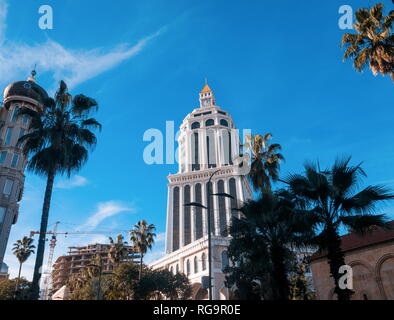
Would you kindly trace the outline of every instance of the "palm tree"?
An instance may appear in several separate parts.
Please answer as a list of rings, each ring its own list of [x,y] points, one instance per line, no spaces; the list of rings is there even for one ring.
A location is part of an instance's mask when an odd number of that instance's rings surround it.
[[[267,290],[262,287],[270,287],[271,291],[262,295],[267,299],[282,300],[288,300],[290,295],[290,284],[288,275],[295,262],[295,257],[291,249],[303,247],[314,234],[312,228],[314,221],[313,216],[304,211],[302,205],[295,196],[285,190],[279,190],[275,192],[264,191],[259,199],[246,202],[239,210],[242,218],[234,218],[231,230],[232,239],[229,250],[230,254],[235,262],[242,262],[243,266],[255,271],[257,276],[256,280],[260,283],[261,290]]]
[[[140,265],[139,280],[141,280],[142,271],[143,267],[143,258],[147,251],[151,249],[154,243],[154,239],[157,235],[154,233],[155,227],[153,224],[149,224],[144,220],[137,223],[130,232],[130,240],[132,241],[133,245],[138,251],[140,254]]]
[[[88,149],[92,149],[96,144],[97,139],[91,129],[101,129],[100,123],[90,116],[91,112],[98,109],[97,103],[94,99],[81,95],[72,96],[68,92],[67,86],[62,80],[54,98],[48,98],[44,104],[44,111],[39,113],[29,109],[25,108],[19,112],[19,116],[26,115],[31,117],[29,132],[20,138],[18,142],[22,147],[25,154],[29,156],[28,169],[35,173],[46,177],[47,181],[42,212],[40,232],[32,285],[33,296],[37,299],[39,294],[39,284],[44,253],[46,233],[53,186],[56,175],[66,174],[69,178],[72,173],[78,172],[88,159]]]
[[[17,240],[14,244],[14,246],[12,250],[14,254],[17,258],[19,262],[19,268],[18,277],[16,282],[15,295],[17,294],[19,286],[19,281],[21,274],[22,264],[27,261],[27,260],[34,251],[35,246],[32,244],[34,240],[31,238],[25,236],[22,240]]]
[[[360,72],[368,65],[374,74],[390,75],[394,83],[394,35],[392,32],[392,26],[394,19],[394,10],[390,12],[386,17],[383,13],[384,4],[378,4],[369,10],[362,8],[355,13],[357,22],[354,26],[357,33],[354,34],[346,33],[343,37],[341,46],[347,47],[344,57],[344,61],[349,58],[353,59],[355,68]]]
[[[247,143],[252,155],[250,172],[248,176],[252,184],[255,189],[263,191],[265,190],[270,191],[272,187],[270,182],[275,182],[279,180],[279,176],[280,162],[285,159],[278,151],[282,150],[280,144],[270,144],[268,140],[272,139],[272,134],[269,133],[263,136],[259,135],[253,136],[252,135],[247,138]]]
[[[109,250],[108,255],[109,259],[114,266],[117,266],[123,261],[127,258],[130,252],[128,247],[127,246],[127,242],[122,241],[124,239],[123,235],[118,235],[116,239],[116,243],[110,236],[109,238],[111,246]]]
[[[394,198],[394,194],[390,193],[384,186],[369,186],[355,194],[355,190],[359,184],[362,176],[366,176],[360,165],[353,166],[349,165],[351,157],[341,159],[337,159],[332,167],[327,170],[320,170],[318,165],[306,163],[305,168],[305,175],[290,175],[287,179],[290,189],[294,194],[304,200],[316,220],[315,228],[318,233],[313,242],[321,250],[327,252],[328,263],[330,267],[330,272],[335,284],[335,292],[340,300],[349,300],[352,294],[351,290],[341,290],[338,285],[340,276],[339,271],[340,267],[345,265],[344,255],[341,249],[341,239],[339,235],[340,228],[344,227],[363,235],[374,226],[387,227],[385,215],[376,215],[378,203]]]

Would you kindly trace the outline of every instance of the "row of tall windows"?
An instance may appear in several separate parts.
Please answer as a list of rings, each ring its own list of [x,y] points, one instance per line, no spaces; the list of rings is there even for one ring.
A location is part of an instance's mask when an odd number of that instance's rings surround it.
[[[233,165],[233,160],[232,135],[230,131],[225,131],[219,137],[219,150],[223,157],[223,161],[222,159],[224,165]],[[206,147],[207,160],[208,168],[217,168],[216,157],[215,130],[207,130],[206,132],[205,149]],[[194,132],[191,137],[191,143],[190,150],[192,150],[192,170],[197,171],[201,169],[202,160],[202,156],[200,154],[200,143],[202,142],[200,138],[201,134],[197,132]]]
[[[194,223],[194,240],[202,239],[204,233],[203,226],[203,214],[207,214],[205,209],[198,207],[183,206],[187,203],[190,203],[192,198],[191,193],[192,191],[190,185],[186,185],[183,189],[183,203],[180,203],[180,188],[176,186],[173,190],[173,217],[172,226],[173,230],[172,239],[172,252],[177,250],[181,247],[180,235],[182,231],[185,246],[191,243],[193,239],[192,234],[192,220]],[[227,236],[230,223],[227,216],[226,198],[222,196],[209,196],[210,204],[210,217],[211,233],[223,236]],[[228,184],[228,191],[226,191],[224,179],[217,182],[217,193],[223,193],[227,192],[235,199],[231,199],[231,206],[230,210],[232,210],[231,216],[235,216],[232,208],[237,208],[238,204],[236,182],[235,178],[230,178]],[[212,182],[209,184],[202,185],[201,183],[196,184],[194,188],[194,198],[193,202],[196,202],[206,206],[206,203],[202,203],[202,187],[204,186],[211,195],[215,193]],[[180,222],[181,214],[183,214],[183,228],[181,227]],[[218,207],[214,206],[216,197],[217,201]],[[217,218],[219,222],[217,227],[215,223]],[[183,209],[181,212],[181,206]]]

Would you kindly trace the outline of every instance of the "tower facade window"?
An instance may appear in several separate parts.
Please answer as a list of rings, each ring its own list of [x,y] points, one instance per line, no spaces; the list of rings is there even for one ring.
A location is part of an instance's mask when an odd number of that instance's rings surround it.
[[[189,206],[185,206],[184,209],[184,244],[187,245],[191,243],[191,207]],[[184,203],[190,203],[191,201],[191,189],[189,185],[186,185],[184,189]]]
[[[233,198],[231,200],[232,215],[233,216],[235,216],[237,214],[235,210],[233,210],[233,208],[236,209],[238,209],[237,192],[236,186],[236,182],[235,178],[231,178],[229,181],[229,186],[230,194]]]
[[[209,200],[210,212],[210,219],[211,233],[216,234],[215,222],[215,218],[214,201],[213,196],[208,196]],[[212,195],[213,193],[213,186],[212,182],[208,182],[210,183],[207,183],[207,195]]]
[[[190,274],[190,261],[191,260],[187,259],[186,264],[186,270],[188,277]]]
[[[18,154],[14,154],[12,159],[11,166],[13,168],[17,168],[19,159],[19,155]]]
[[[218,202],[219,200],[219,219],[220,235],[223,236],[227,236],[227,220],[226,213],[225,198],[223,197],[219,197]],[[224,181],[219,179],[218,184],[218,193],[223,193],[225,192],[224,187]]]
[[[7,155],[7,151],[1,151],[0,156],[0,164],[4,164],[6,160]]]
[[[196,206],[195,211],[195,230],[196,240],[197,240],[203,237],[203,232],[202,213],[202,208]],[[201,204],[202,200],[202,188],[200,183],[197,183],[195,187],[195,202],[196,202]]]
[[[5,217],[6,209],[5,207],[0,207],[0,223],[3,223]]]
[[[222,270],[224,270],[229,266],[229,262],[228,253],[225,249],[224,252],[223,250],[221,254]]]
[[[215,134],[214,130],[210,129],[211,130],[207,130],[206,143],[207,154],[207,158],[208,168],[216,168],[216,161],[215,142]]]
[[[18,139],[19,139],[26,134],[26,131],[23,129],[21,129],[19,133],[19,135]]]
[[[11,144],[12,134],[13,136],[13,127],[10,127],[7,129],[5,141],[5,145],[8,146]]]
[[[20,109],[20,107],[19,106],[15,106],[13,110],[11,118],[11,122],[16,122],[18,117],[18,112]]]
[[[198,264],[198,260],[196,255],[194,258],[194,272],[195,274],[199,272]]]
[[[220,121],[220,125],[225,127],[229,127],[228,121],[224,119],[221,119]]]
[[[206,127],[213,126],[215,124],[213,119],[208,119],[207,121],[206,119],[205,125]]]
[[[192,122],[191,128],[192,130],[200,128],[200,123],[198,122],[194,122],[193,124]]]
[[[14,181],[9,179],[6,179],[4,187],[3,192],[4,195],[8,195],[9,196],[11,194]]]
[[[180,191],[179,187],[175,187],[173,193],[173,251],[175,251],[179,249],[180,239],[179,235],[180,231],[180,222],[179,224],[180,218]]]
[[[201,257],[202,261],[202,270],[205,271],[206,269],[206,255],[204,252]]]
[[[199,155],[199,135],[197,132],[192,135],[192,142],[193,158],[192,169],[193,171],[197,171],[200,170]]]

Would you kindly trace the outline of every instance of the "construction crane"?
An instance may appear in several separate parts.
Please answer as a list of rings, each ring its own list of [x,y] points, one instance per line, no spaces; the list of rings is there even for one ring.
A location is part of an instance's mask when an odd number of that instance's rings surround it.
[[[57,239],[56,240],[57,230],[58,226],[60,222],[56,222],[55,225],[53,232],[52,238],[51,238],[49,246],[50,248],[47,265],[46,272],[44,275],[43,289],[43,293],[42,300],[48,300],[48,295],[49,289],[51,285],[51,272],[53,257]]]
[[[52,235],[49,245],[50,248],[49,253],[46,271],[43,275],[43,286],[41,300],[48,300],[48,294],[50,290],[52,283],[51,278],[53,262],[54,251],[56,246],[57,240],[57,235],[65,235],[66,238],[68,234],[69,235],[77,235],[100,234],[114,234],[129,233],[129,230],[111,231],[90,231],[84,232],[80,231],[70,232],[57,232],[58,226],[61,222],[56,222],[53,231],[46,232],[47,235]],[[30,231],[30,238],[37,234],[41,233],[37,231]]]

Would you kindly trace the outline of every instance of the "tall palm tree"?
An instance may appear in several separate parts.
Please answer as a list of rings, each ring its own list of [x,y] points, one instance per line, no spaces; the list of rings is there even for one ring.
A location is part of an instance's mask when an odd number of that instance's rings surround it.
[[[19,268],[18,277],[16,282],[15,295],[17,294],[19,286],[19,282],[21,274],[22,264],[27,261],[27,260],[33,252],[34,253],[35,246],[32,244],[34,240],[31,238],[25,236],[22,240],[17,240],[14,244],[14,246],[12,250],[14,254],[17,258],[19,262]]]
[[[108,254],[109,259],[114,266],[117,266],[123,261],[127,258],[130,252],[129,248],[127,246],[127,242],[124,241],[124,239],[123,235],[118,235],[115,242],[110,236],[109,238],[111,246],[110,247]]]
[[[230,254],[235,262],[242,263],[251,270],[255,270],[257,277],[253,280],[258,280],[262,287],[270,287],[271,291],[266,295],[262,294],[266,299],[283,300],[288,300],[290,295],[290,284],[288,275],[295,262],[295,257],[292,249],[303,247],[314,234],[312,228],[314,221],[314,217],[303,209],[302,203],[291,193],[285,190],[279,190],[275,192],[264,191],[259,199],[246,202],[239,210],[242,218],[234,218],[231,230],[232,239],[229,250]]]
[[[156,228],[153,224],[149,224],[144,220],[137,223],[130,232],[130,240],[132,241],[133,245],[138,251],[140,254],[140,265],[139,280],[141,280],[142,271],[143,267],[143,258],[147,251],[151,249],[154,243],[156,235],[154,232]]]
[[[53,100],[49,98],[44,102],[44,111],[39,113],[27,108],[21,109],[18,116],[27,115],[31,118],[29,132],[20,138],[18,142],[22,147],[25,154],[29,156],[28,169],[37,174],[46,177],[47,181],[42,212],[40,232],[32,285],[33,296],[38,300],[39,290],[39,284],[44,253],[49,211],[50,207],[53,186],[56,175],[66,174],[69,178],[72,173],[78,172],[88,159],[88,149],[92,149],[96,144],[97,139],[91,129],[101,129],[101,124],[89,115],[98,109],[98,105],[94,99],[81,95],[72,96],[68,91],[67,86],[62,80]]]
[[[355,68],[361,73],[366,66],[369,66],[374,75],[380,74],[385,75],[390,75],[394,83],[394,35],[392,31],[394,18],[394,10],[390,12],[386,17],[383,13],[384,4],[378,4],[370,9],[360,9],[355,13],[357,22],[354,26],[357,33],[354,34],[346,33],[343,37],[341,46],[346,46],[344,60],[353,59]]]
[[[250,171],[248,176],[253,186],[256,190],[269,191],[273,188],[271,182],[275,182],[279,180],[279,176],[280,162],[284,159],[283,155],[277,152],[281,150],[281,144],[270,144],[268,140],[272,139],[272,134],[268,133],[263,136],[259,135],[253,136],[249,136],[247,140],[248,147],[252,154]]]
[[[351,157],[341,159],[337,159],[329,170],[320,170],[319,166],[314,164],[305,164],[305,175],[291,175],[286,179],[293,193],[305,201],[310,211],[316,218],[315,228],[318,234],[313,242],[323,251],[327,252],[328,261],[331,276],[334,280],[335,290],[339,300],[349,300],[352,294],[351,290],[341,290],[338,285],[340,277],[339,270],[341,266],[345,265],[344,254],[341,249],[341,239],[339,235],[340,228],[344,227],[363,235],[370,230],[372,226],[387,227],[385,215],[375,215],[378,210],[377,204],[394,198],[394,194],[390,193],[384,186],[369,186],[355,194],[356,189],[365,173],[359,165],[353,166],[349,165]]]

